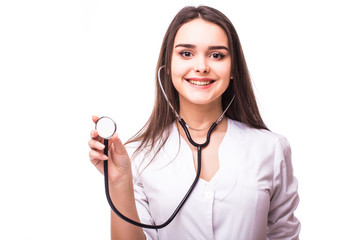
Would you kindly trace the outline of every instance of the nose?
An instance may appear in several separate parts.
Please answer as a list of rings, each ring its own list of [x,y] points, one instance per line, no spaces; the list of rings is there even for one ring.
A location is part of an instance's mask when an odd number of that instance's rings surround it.
[[[200,73],[209,73],[210,69],[205,60],[206,59],[200,58],[202,59],[199,59],[196,63],[194,67],[194,71]]]

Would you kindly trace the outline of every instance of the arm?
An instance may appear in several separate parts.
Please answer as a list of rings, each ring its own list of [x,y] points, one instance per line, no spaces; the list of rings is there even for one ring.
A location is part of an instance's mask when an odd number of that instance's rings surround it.
[[[138,161],[132,161],[130,170],[127,174],[123,174],[123,179],[117,184],[110,185],[110,194],[114,204],[119,211],[125,216],[135,221],[150,225],[154,225],[155,223],[151,216],[147,197],[142,185],[141,179],[138,175]],[[144,239],[153,240],[158,239],[157,232],[155,229],[141,228],[128,223],[119,217],[111,210],[111,235],[113,240],[122,239]],[[138,176],[134,179],[132,176]]]
[[[110,194],[115,206],[121,213],[129,218],[134,220],[140,222],[136,207],[134,193],[133,189],[132,178],[128,177],[117,186],[115,187],[110,187]],[[142,229],[129,223],[128,223],[119,217],[111,210],[111,240],[130,239],[137,239],[142,240],[146,238]]]
[[[291,160],[291,150],[289,144],[285,138],[280,138],[276,146],[274,165],[273,189],[271,199],[268,220],[268,231],[267,235],[269,240],[297,240],[300,230],[300,221],[294,216],[294,212],[299,202],[299,199],[297,191],[297,181],[293,174],[293,170]]]
[[[90,159],[96,168],[102,173],[104,173],[104,161],[108,159],[108,174],[110,193],[113,203],[124,215],[136,220],[140,220],[136,210],[132,179],[131,164],[127,151],[116,133],[109,141],[109,157],[103,154],[104,146],[103,141],[99,136],[96,130],[91,131],[91,138],[89,141],[89,146],[91,149],[89,153]],[[119,218],[113,213],[111,215],[111,235],[113,240],[124,239],[146,239],[143,230],[128,223]],[[96,123],[99,118],[93,115],[93,121]]]

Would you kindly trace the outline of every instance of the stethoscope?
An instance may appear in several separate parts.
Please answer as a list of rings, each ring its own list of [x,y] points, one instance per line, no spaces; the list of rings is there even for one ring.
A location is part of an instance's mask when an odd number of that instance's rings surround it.
[[[173,213],[168,220],[163,223],[158,225],[154,225],[144,224],[133,220],[125,216],[120,212],[117,209],[114,205],[111,199],[109,190],[108,173],[108,160],[104,161],[104,171],[105,191],[108,203],[113,211],[116,215],[124,220],[129,223],[142,228],[158,229],[162,228],[166,226],[173,220],[187,200],[194,189],[200,177],[201,169],[201,150],[206,147],[209,143],[211,134],[218,124],[223,118],[226,112],[235,98],[234,95],[227,107],[215,122],[211,126],[208,131],[206,141],[201,144],[195,142],[192,138],[188,129],[189,127],[186,123],[180,116],[173,107],[168,99],[166,94],[163,88],[160,78],[160,72],[165,66],[160,66],[158,73],[158,81],[163,94],[170,107],[176,116],[180,124],[184,130],[187,137],[189,141],[197,150],[197,160],[198,164],[196,176],[189,189]],[[115,121],[108,117],[100,117],[96,123],[95,128],[98,132],[99,136],[103,138],[105,147],[104,150],[104,154],[108,156],[108,141],[113,135],[116,131],[117,127]]]

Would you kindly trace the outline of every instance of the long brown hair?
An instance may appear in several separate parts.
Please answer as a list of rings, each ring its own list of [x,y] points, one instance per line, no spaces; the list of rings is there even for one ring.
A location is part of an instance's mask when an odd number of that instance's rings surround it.
[[[229,44],[229,50],[231,57],[231,74],[233,78],[230,83],[227,89],[222,96],[222,106],[226,107],[235,94],[235,99],[226,113],[227,117],[244,123],[254,128],[261,129],[267,129],[260,115],[253,90],[246,62],[238,36],[234,27],[228,18],[218,10],[207,6],[192,7],[188,6],[179,11],[169,26],[165,34],[162,44],[156,70],[156,79],[158,78],[157,73],[160,67],[164,65],[164,70],[161,70],[161,82],[169,100],[177,112],[179,112],[179,98],[178,93],[172,84],[171,75],[171,61],[175,36],[180,27],[184,24],[198,18],[214,23],[221,27],[225,32],[227,36]],[[156,98],[152,113],[147,122],[141,130],[130,139],[127,143],[136,142],[140,142],[136,152],[146,148],[148,153],[155,148],[155,156],[168,139],[169,133],[169,126],[177,119],[168,104],[161,91],[158,81],[156,81]]]

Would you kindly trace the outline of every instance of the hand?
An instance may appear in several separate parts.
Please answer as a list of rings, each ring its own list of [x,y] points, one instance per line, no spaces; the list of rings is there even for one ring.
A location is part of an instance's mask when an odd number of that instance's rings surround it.
[[[108,160],[108,173],[109,183],[115,185],[123,180],[124,178],[128,180],[131,179],[131,164],[130,159],[126,150],[116,132],[109,141],[109,146],[108,157],[103,153],[104,147],[105,149],[104,141],[98,134],[97,130],[91,130],[91,138],[88,143],[90,150],[89,155],[91,161],[98,170],[104,175],[103,161]],[[99,117],[93,115],[92,119],[95,124],[98,121]]]

